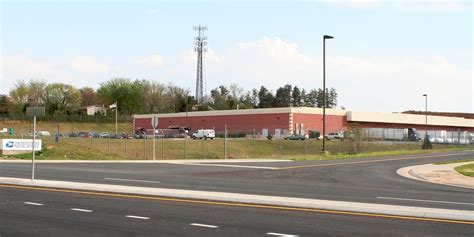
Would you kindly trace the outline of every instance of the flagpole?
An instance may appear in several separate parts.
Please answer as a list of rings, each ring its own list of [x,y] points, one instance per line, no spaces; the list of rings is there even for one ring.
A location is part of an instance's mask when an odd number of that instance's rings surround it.
[[[115,102],[116,104],[116,108],[115,106],[116,112],[116,117],[115,115],[116,120],[115,133],[116,134],[118,134],[118,118],[117,120],[118,116],[117,113],[118,115],[118,106],[117,102]]]

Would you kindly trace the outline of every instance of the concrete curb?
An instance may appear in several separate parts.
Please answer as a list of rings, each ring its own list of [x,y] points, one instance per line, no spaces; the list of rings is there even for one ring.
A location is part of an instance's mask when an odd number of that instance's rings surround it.
[[[0,177],[0,183],[4,184],[28,186],[39,187],[67,189],[86,191],[90,191],[154,196],[193,199],[252,204],[318,209],[340,211],[403,216],[422,218],[431,218],[464,221],[474,221],[474,211],[429,208],[405,206],[377,204],[350,202],[312,199],[244,194],[187,190],[139,187],[118,185],[96,184],[60,181],[38,180],[33,181],[26,179],[4,177]]]
[[[153,163],[178,164],[197,163],[246,163],[244,162],[253,163],[278,162],[290,162],[294,160],[270,159],[224,159],[220,160],[216,159],[205,159],[199,160],[195,159],[193,160],[188,160],[35,160],[35,163],[50,163],[54,164],[67,163],[135,163],[139,164],[142,163],[146,164]],[[8,160],[0,159],[0,163],[31,163],[31,160]]]
[[[454,167],[464,165],[462,164],[473,163],[471,162],[466,162],[464,163],[458,163],[443,165],[437,165],[429,164],[410,166],[401,168],[396,171],[398,175],[406,178],[437,184],[450,186],[469,189],[474,189],[474,178],[469,178],[462,175],[454,171]],[[448,175],[451,179],[447,179]]]

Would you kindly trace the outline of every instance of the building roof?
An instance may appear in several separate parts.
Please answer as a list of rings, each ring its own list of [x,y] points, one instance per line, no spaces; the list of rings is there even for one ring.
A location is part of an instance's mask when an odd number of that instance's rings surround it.
[[[421,125],[425,125],[426,116],[424,115],[407,114],[401,113],[393,113],[371,112],[362,112],[348,111],[347,116],[347,120],[351,122],[363,122],[384,123],[407,124]],[[443,126],[466,127],[474,127],[474,120],[470,119],[455,117],[436,116],[428,115],[427,118],[427,125]]]
[[[177,117],[181,117],[208,116],[215,116],[238,115],[266,114],[287,113],[301,113],[318,114],[322,114],[322,108],[300,107],[285,107],[281,108],[271,108],[251,109],[229,110],[200,111],[186,113],[186,112],[175,113],[153,114],[133,115],[134,118],[148,118],[155,115],[161,118]],[[345,110],[331,109],[326,109],[326,115],[339,115],[343,116],[347,113]]]

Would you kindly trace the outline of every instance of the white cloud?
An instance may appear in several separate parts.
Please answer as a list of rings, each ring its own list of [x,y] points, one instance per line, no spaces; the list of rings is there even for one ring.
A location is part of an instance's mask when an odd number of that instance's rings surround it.
[[[53,64],[46,62],[44,62],[30,59],[21,54],[12,55],[6,56],[2,63],[4,63],[3,68],[6,72],[15,72],[16,75],[20,77],[28,77],[43,76],[48,74],[58,69]]]
[[[441,111],[472,111],[473,100],[472,67],[463,68],[452,63],[447,57],[440,55],[422,58],[392,58],[388,55],[378,58],[370,58],[358,55],[331,55],[327,55],[326,65],[327,86],[336,88],[339,94],[339,104],[354,110],[383,111],[399,111],[411,109],[423,109],[424,101],[421,95],[427,92],[430,96],[429,109]],[[254,41],[237,43],[226,50],[216,52],[210,49],[206,54],[204,67],[206,72],[206,91],[221,85],[239,84],[246,90],[263,86],[273,90],[287,83],[308,89],[322,87],[322,63],[320,54],[309,54],[301,51],[298,44],[286,41],[278,37],[264,37]],[[75,60],[76,64],[64,65],[29,59],[25,56],[17,55],[3,58],[2,80],[0,93],[7,93],[17,79],[43,78],[51,82],[65,82],[79,87],[86,86],[98,87],[99,83],[109,79],[110,75],[134,78],[146,78],[166,83],[170,82],[194,91],[196,54],[191,50],[174,57],[170,57],[163,65],[163,57],[149,56],[142,63],[159,67],[159,70],[144,69],[135,63],[111,67],[96,62],[87,57],[88,60]],[[83,69],[79,72],[76,68]]]
[[[187,52],[181,53],[179,57],[182,62],[189,63],[196,63],[197,61],[197,53],[193,50],[188,50]],[[217,54],[213,49],[209,48],[204,54],[204,58],[205,62],[213,63],[217,63],[220,61],[220,57]]]
[[[145,67],[152,68],[157,67],[161,67],[164,63],[163,57],[159,54],[152,54],[151,56],[141,59],[137,60],[137,63]]]
[[[34,78],[39,79],[47,78],[50,74],[57,74],[59,68],[55,65],[51,63],[43,61],[31,59],[21,54],[17,54],[13,55],[2,55],[2,63],[1,74],[0,93],[4,94],[8,94],[10,89],[14,87],[14,85],[17,80]]]
[[[13,55],[2,55],[2,59],[0,93],[8,94],[9,90],[13,88],[16,81],[21,80],[40,79],[45,80],[50,83],[58,82],[70,84],[78,87],[89,86],[97,87],[100,81],[104,81],[111,77],[107,74],[109,70],[108,64],[98,63],[90,57],[84,56],[80,56],[76,57],[71,60],[63,60],[67,63],[50,62],[43,59],[39,60],[31,58],[25,55],[19,54]]]
[[[424,93],[433,95],[430,99],[431,109],[443,111],[451,110],[468,111],[472,108],[472,85],[470,68],[461,68],[449,62],[447,58],[436,54],[430,58],[414,59],[367,58],[355,55],[348,56],[327,56],[327,87],[335,87],[339,93],[340,103],[349,109],[391,111],[399,111],[407,109],[421,109],[423,101],[418,97]],[[322,87],[322,63],[320,55],[311,55],[301,52],[297,44],[288,42],[276,37],[265,37],[253,42],[242,42],[219,54],[219,63],[205,61],[207,87],[208,91],[213,88],[223,84],[237,83],[247,89],[263,86],[273,89],[288,83],[304,88],[309,89]],[[180,84],[189,85],[193,91],[194,68],[192,64],[179,66],[175,73],[176,77],[187,78]],[[186,70],[181,70],[186,65]],[[456,98],[456,103],[451,102]]]
[[[83,73],[94,74],[98,73],[100,74],[104,74],[108,72],[109,68],[110,67],[106,64],[97,62],[94,58],[87,56],[77,56],[72,60],[71,65],[73,69]]]

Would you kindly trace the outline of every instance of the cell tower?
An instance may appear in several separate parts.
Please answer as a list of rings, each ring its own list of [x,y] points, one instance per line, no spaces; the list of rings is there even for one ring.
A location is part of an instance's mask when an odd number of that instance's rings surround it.
[[[195,97],[198,103],[201,103],[203,99],[203,53],[207,51],[207,37],[204,36],[204,31],[208,30],[207,26],[203,26],[199,25],[200,26],[194,26],[193,28],[198,34],[195,38],[195,47],[194,49],[196,53],[197,51],[197,63],[196,88],[196,92]]]

